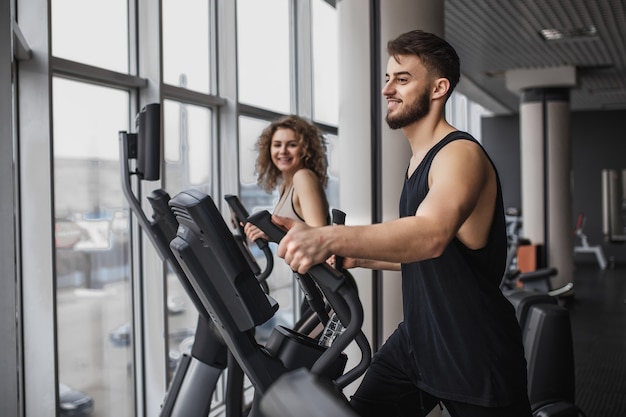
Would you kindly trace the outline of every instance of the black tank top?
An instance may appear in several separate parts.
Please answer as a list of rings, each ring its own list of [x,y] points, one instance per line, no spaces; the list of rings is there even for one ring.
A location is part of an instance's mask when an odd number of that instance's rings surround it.
[[[401,327],[408,336],[416,363],[419,387],[432,394],[442,398],[485,406],[504,406],[519,400],[526,395],[526,367],[520,329],[512,306],[501,293],[499,286],[504,270],[507,245],[501,187],[498,178],[496,207],[486,247],[476,250],[470,249],[455,237],[439,258],[402,265],[402,274],[404,321]],[[400,201],[400,217],[413,216],[429,190],[428,179],[431,164],[439,150],[454,140],[469,140],[479,144],[472,136],[464,132],[457,131],[449,134],[431,149],[410,178],[406,178]]]

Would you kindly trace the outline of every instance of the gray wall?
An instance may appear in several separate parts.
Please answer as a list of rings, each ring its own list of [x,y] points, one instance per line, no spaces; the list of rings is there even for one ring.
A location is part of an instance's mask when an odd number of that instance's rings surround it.
[[[574,112],[571,117],[573,146],[572,157],[573,175],[572,179],[573,193],[571,226],[574,231],[578,214],[584,212],[587,218],[584,230],[591,245],[602,244],[607,258],[613,257],[615,262],[626,263],[626,245],[605,243],[602,234],[602,206],[601,173],[602,169],[626,169],[626,131],[623,124],[626,119],[626,109],[596,112]],[[482,118],[482,142],[497,166],[503,186],[504,207],[521,207],[519,144],[519,115]],[[575,256],[575,263],[597,263],[593,255],[582,254]],[[581,243],[577,237],[574,244]]]
[[[512,207],[521,208],[521,189],[520,166],[520,138],[519,115],[512,116],[486,117],[482,119],[482,125],[481,129],[482,142],[496,166],[499,172],[503,190],[504,208]]]

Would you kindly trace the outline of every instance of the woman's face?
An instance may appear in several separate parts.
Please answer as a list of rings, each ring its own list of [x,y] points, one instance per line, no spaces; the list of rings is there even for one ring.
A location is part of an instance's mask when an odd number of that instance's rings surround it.
[[[273,134],[270,150],[272,161],[277,168],[282,172],[283,176],[288,175],[292,175],[299,169],[303,167],[302,155],[302,151],[297,141],[294,130],[286,128],[280,128]]]

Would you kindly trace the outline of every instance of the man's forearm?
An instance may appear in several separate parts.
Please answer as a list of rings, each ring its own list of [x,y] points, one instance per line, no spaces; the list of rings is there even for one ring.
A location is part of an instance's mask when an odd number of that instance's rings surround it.
[[[379,224],[360,226],[335,226],[324,228],[319,235],[316,244],[339,256],[350,257],[361,260],[386,262],[388,266],[395,263],[405,263],[432,258],[438,256],[445,245],[447,237],[443,236],[436,226],[427,220],[415,216],[411,216]],[[397,266],[393,269],[398,270]]]
[[[355,267],[367,268],[374,270],[379,270],[400,271],[401,269],[401,264],[393,262],[372,260],[364,259],[356,259],[355,262]]]

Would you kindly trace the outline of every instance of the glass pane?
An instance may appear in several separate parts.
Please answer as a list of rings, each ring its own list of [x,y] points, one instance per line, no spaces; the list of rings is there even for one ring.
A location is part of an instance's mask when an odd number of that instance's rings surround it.
[[[454,114],[455,126],[460,126],[459,129],[467,131],[468,127],[468,122],[467,118],[468,110],[468,101],[466,96],[462,94],[457,94],[456,100],[453,101],[454,109]]]
[[[479,104],[474,102],[470,101],[469,106],[469,131],[477,140],[482,141],[482,118],[492,116],[492,113]]]
[[[54,56],[124,73],[129,72],[128,6],[127,0],[51,0],[52,53]]]
[[[290,61],[289,0],[237,0],[237,44],[239,101],[248,104],[283,113],[290,113]]]
[[[172,197],[181,191],[191,187],[198,188],[211,195],[211,151],[212,113],[210,109],[169,100],[164,102],[164,188]],[[167,303],[169,339],[168,375],[172,376],[183,353],[189,354],[194,340],[198,314],[176,274],[170,270],[167,275]]]
[[[129,231],[129,211],[121,190],[117,131],[129,129],[129,97],[128,92],[56,78],[53,83],[55,222],[58,353],[61,409],[69,412],[74,407],[94,407],[94,416],[109,416],[132,415],[134,409],[132,331]]]
[[[169,100],[164,100],[164,137],[165,179],[168,191],[172,196],[185,189],[192,187],[199,188],[207,193],[211,194],[211,151],[212,113],[210,109]]]
[[[239,118],[239,157],[240,177],[241,185],[245,190],[258,188],[259,192],[246,191],[246,200],[244,201],[243,190],[240,198],[249,211],[251,207],[258,205],[264,207],[272,205],[272,195],[268,194],[256,185],[257,180],[255,172],[255,167],[257,156],[256,143],[263,129],[269,125],[267,121],[243,116]]]
[[[328,159],[329,163],[328,173],[329,175],[329,179],[326,190],[327,199],[331,208],[337,208],[341,210],[339,203],[339,171],[341,162],[339,152],[336,151],[338,138],[336,135],[326,134]]]
[[[203,0],[162,0],[163,34],[163,78],[165,83],[186,88],[204,93],[210,93],[210,75],[209,38],[211,22],[209,20],[209,1]]]
[[[313,70],[313,98],[314,120],[332,125],[338,125],[338,43],[337,10],[324,0],[313,0],[312,4]]]

